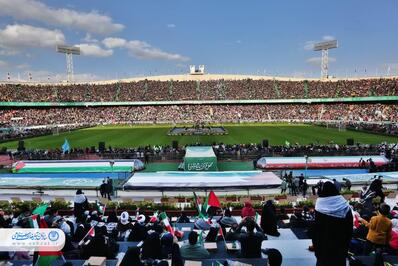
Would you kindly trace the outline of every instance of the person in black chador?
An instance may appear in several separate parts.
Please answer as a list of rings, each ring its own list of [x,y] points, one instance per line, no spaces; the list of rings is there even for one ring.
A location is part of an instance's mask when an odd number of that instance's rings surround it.
[[[273,200],[268,200],[264,205],[262,211],[260,224],[262,229],[265,234],[274,236],[278,236],[281,234],[278,232],[277,225],[277,219],[275,206],[272,201]]]
[[[329,182],[325,182],[322,187],[322,189],[319,193],[319,197],[316,202],[315,211],[315,221],[313,227],[313,231],[312,238],[313,246],[317,260],[317,266],[345,266],[350,241],[352,237],[353,227],[353,218],[351,210],[346,200],[341,196],[333,183]]]

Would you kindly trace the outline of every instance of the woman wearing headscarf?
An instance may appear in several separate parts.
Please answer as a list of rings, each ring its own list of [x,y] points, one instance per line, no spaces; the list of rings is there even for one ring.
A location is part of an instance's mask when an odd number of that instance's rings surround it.
[[[84,222],[83,221],[84,211],[88,209],[88,202],[87,198],[84,194],[81,189],[78,189],[74,198],[74,215],[76,218],[76,223]]]
[[[329,182],[325,182],[320,190],[319,197],[316,202],[315,211],[315,220],[313,230],[312,240],[314,247],[315,255],[317,259],[317,266],[345,266],[349,244],[352,236],[353,226],[353,218],[351,210],[346,200],[341,196],[333,183]]]
[[[243,209],[242,207],[241,216],[242,218],[249,217],[255,217],[255,212],[254,208],[253,208],[251,203],[248,201],[246,202],[245,203]]]
[[[370,217],[373,215],[374,209],[373,203],[373,199],[377,197],[380,197],[380,203],[384,203],[385,196],[382,190],[383,185],[382,184],[382,180],[380,179],[377,179],[373,180],[369,187],[361,196],[361,202],[363,205],[363,211],[362,215],[365,215]]]
[[[153,232],[145,239],[143,244],[142,247],[142,259],[150,259],[154,260],[158,259],[162,259],[161,244],[160,237],[159,233],[155,232]]]
[[[265,234],[279,237],[280,235],[277,228],[277,223],[276,210],[272,200],[268,200],[264,205],[262,211],[260,224],[262,229]]]
[[[141,262],[140,257],[140,248],[138,247],[130,247],[125,254],[120,264],[120,266],[129,266],[131,265],[142,266],[145,265]]]

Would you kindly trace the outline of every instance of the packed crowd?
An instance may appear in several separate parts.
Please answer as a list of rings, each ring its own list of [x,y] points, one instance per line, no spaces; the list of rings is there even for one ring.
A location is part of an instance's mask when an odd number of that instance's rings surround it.
[[[226,99],[230,100],[253,99],[286,99],[346,97],[373,96],[398,96],[398,79],[373,79],[326,81],[288,81],[243,79],[245,80],[220,80],[198,81],[157,81],[145,80],[136,82],[118,83],[103,85],[84,84],[64,85],[20,85],[6,84],[0,85],[0,101],[33,102],[92,102],[115,101],[159,101],[182,100],[219,100]]]
[[[134,106],[63,108],[30,108],[4,109],[0,110],[0,127],[22,127],[40,125],[75,124],[90,124],[94,125],[107,124],[160,123],[164,122],[171,123],[193,123],[200,121],[208,123],[221,122],[235,122],[288,121],[320,121],[337,120],[345,123],[352,122],[398,122],[398,105],[394,104],[272,104],[270,105],[176,105],[154,106]],[[395,132],[396,125],[393,126]]]
[[[398,206],[392,208],[385,203],[382,180],[376,177],[370,185],[362,188],[358,201],[351,204],[341,195],[342,184],[328,181],[318,183],[314,190],[318,197],[314,208],[306,206],[296,208],[293,214],[287,215],[285,209],[280,208],[278,212],[272,199],[265,202],[260,210],[254,208],[248,200],[240,211],[240,217],[234,216],[229,208],[222,209],[218,199],[212,191],[206,199],[213,204],[205,212],[199,209],[199,216],[189,217],[183,212],[176,219],[176,224],[192,227],[189,232],[172,226],[171,220],[163,210],[155,211],[151,217],[138,209],[133,214],[123,209],[119,217],[115,209],[111,211],[105,217],[103,207],[93,210],[82,191],[78,190],[74,199],[73,216],[61,216],[56,208],[50,206],[46,211],[39,214],[40,227],[59,228],[65,233],[66,241],[61,253],[64,260],[86,259],[92,256],[104,256],[108,259],[118,259],[121,265],[168,265],[165,261],[170,258],[174,266],[184,265],[184,260],[202,260],[211,258],[211,253],[206,248],[206,243],[222,241],[229,243],[238,250],[237,257],[244,258],[261,258],[264,252],[268,257],[268,266],[281,266],[283,259],[281,253],[274,249],[262,250],[262,242],[268,240],[267,236],[280,237],[279,228],[302,228],[306,238],[313,240],[309,249],[314,252],[318,266],[345,266],[348,258],[353,259],[352,254],[366,256],[373,252],[381,259],[383,254],[398,255]],[[32,219],[32,209],[14,209],[9,212],[0,211],[0,228],[30,228]],[[0,252],[1,259],[32,259],[27,252]],[[140,243],[129,247],[125,252],[119,253],[123,242]],[[225,251],[220,259],[227,259],[231,256]],[[38,258],[34,254],[33,260]],[[304,179],[302,186],[306,183]]]

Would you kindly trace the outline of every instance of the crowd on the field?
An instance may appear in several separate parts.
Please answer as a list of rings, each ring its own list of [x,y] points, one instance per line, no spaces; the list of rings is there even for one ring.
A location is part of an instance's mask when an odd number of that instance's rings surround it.
[[[394,104],[335,104],[283,104],[261,105],[177,105],[143,106],[92,107],[70,108],[30,108],[4,109],[0,110],[0,127],[22,127],[40,125],[75,124],[117,124],[152,123],[176,123],[183,122],[194,123],[198,121],[207,122],[243,122],[280,121],[310,121],[335,120],[345,122],[398,122],[398,105]],[[389,127],[389,131],[396,132],[396,126]]]
[[[159,101],[182,100],[219,100],[226,99],[230,100],[255,99],[325,98],[342,97],[377,96],[398,96],[398,79],[372,79],[325,81],[299,81],[259,80],[248,79],[238,80],[179,81],[160,81],[144,80],[136,82],[123,82],[103,85],[85,84],[59,85],[34,85],[4,84],[0,85],[0,101],[57,102],[92,102],[115,101]]]
[[[66,239],[65,245],[59,255],[65,260],[87,259],[93,256],[99,256],[119,260],[120,265],[167,265],[166,260],[171,259],[174,266],[184,265],[184,260],[202,260],[212,258],[212,253],[206,248],[209,243],[224,241],[237,249],[237,258],[261,258],[264,252],[268,257],[268,266],[280,266],[283,260],[281,253],[276,249],[262,250],[262,244],[270,236],[277,239],[280,235],[279,228],[290,228],[301,234],[301,238],[311,239],[309,250],[314,252],[318,265],[345,266],[348,258],[354,255],[366,256],[373,252],[379,257],[383,254],[398,255],[398,208],[386,205],[382,180],[378,176],[368,186],[364,186],[359,194],[359,200],[351,204],[341,195],[344,185],[336,181],[320,182],[312,187],[313,194],[318,196],[314,207],[304,206],[300,208],[295,208],[293,213],[287,214],[283,206],[277,210],[274,200],[269,200],[263,203],[260,209],[255,209],[249,200],[240,207],[240,216],[233,216],[230,208],[222,209],[218,197],[211,191],[207,199],[211,206],[204,211],[199,209],[198,215],[189,217],[183,212],[177,217],[171,218],[161,209],[150,214],[144,210],[112,210],[105,213],[104,206],[89,203],[87,198],[80,189],[75,193],[73,215],[61,216],[56,207],[49,206],[46,210],[34,210],[36,217],[28,207],[21,207],[8,210],[0,210],[0,228],[33,228],[35,218],[40,228],[58,228],[64,232]],[[36,252],[32,256],[27,252],[0,252],[0,258],[6,260],[41,260]],[[217,245],[214,252],[218,252],[218,259],[232,259],[231,255],[224,249],[224,245]],[[307,189],[306,180],[298,178],[302,189]],[[350,189],[351,183],[345,182],[346,189]],[[127,249],[122,248],[126,243],[130,243]],[[200,199],[194,203],[199,206]]]

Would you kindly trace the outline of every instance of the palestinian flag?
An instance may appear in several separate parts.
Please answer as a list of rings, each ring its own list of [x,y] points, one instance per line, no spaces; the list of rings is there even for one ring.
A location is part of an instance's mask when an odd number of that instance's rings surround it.
[[[35,214],[37,215],[34,215],[30,216],[29,221],[30,227],[33,228],[39,228],[39,215]]]
[[[195,194],[197,193],[193,192],[194,196],[194,201],[195,207],[197,208],[199,215],[201,212],[201,203],[200,198]]]
[[[62,251],[39,251],[38,254],[38,258],[36,262],[35,266],[46,266],[50,265],[55,261],[62,257],[63,259],[64,260]],[[40,229],[41,228],[48,228],[46,221],[45,222],[44,218],[41,218],[39,222]]]
[[[94,226],[92,227],[91,227],[87,233],[79,243],[78,245],[81,246],[84,244],[86,237],[91,236],[89,237],[94,237],[95,235],[95,230]]]
[[[163,213],[160,213],[159,217],[160,219],[163,223],[167,231],[171,233],[174,237],[174,230],[170,224],[169,220],[166,213],[165,212],[161,212]]]
[[[208,212],[209,208],[213,207],[214,208],[221,208],[221,204],[220,204],[219,200],[213,191],[210,191],[210,192],[203,206],[202,207],[201,212],[199,216],[201,218],[207,218],[208,216]]]

